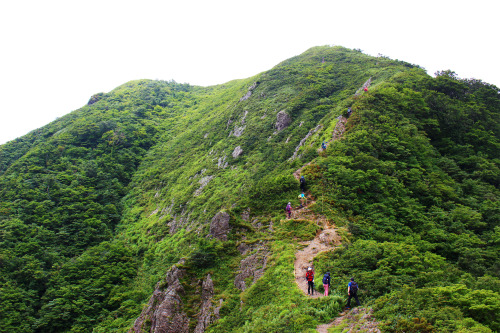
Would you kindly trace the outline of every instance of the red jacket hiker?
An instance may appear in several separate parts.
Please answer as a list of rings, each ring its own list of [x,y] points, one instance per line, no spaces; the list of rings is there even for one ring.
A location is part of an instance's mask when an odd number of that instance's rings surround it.
[[[310,266],[306,274],[306,279],[308,282],[308,295],[313,295],[314,291],[314,272]]]

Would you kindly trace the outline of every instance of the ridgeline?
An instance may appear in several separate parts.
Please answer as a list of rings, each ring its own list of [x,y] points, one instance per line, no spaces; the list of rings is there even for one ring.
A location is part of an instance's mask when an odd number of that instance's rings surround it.
[[[500,89],[477,79],[460,79],[449,69],[431,77],[419,66],[385,57],[371,57],[356,50],[326,46],[313,48],[251,78],[208,87],[162,81],[142,80],[129,82],[112,91],[91,96],[88,105],[0,147],[0,332],[316,332],[341,332],[345,326],[386,332],[500,332],[500,203]],[[329,270],[332,280],[329,297],[308,297],[303,290],[306,266],[314,266],[317,293],[323,293],[322,276]],[[347,282],[355,276],[363,308],[345,312]],[[305,177],[307,202],[300,208],[298,175]],[[295,209],[287,220],[285,207],[289,201]]]

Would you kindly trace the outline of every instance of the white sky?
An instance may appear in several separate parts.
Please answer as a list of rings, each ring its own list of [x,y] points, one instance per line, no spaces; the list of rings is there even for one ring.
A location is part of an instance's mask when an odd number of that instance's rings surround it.
[[[358,48],[371,55],[381,54],[422,66],[431,74],[438,70],[452,69],[462,78],[472,77],[500,86],[498,22],[500,1],[496,0],[421,0],[417,1],[361,0],[287,0],[248,1],[194,0],[135,1],[93,0],[1,0],[0,5],[0,144],[25,134],[85,105],[92,95],[99,92],[107,92],[128,81],[142,78],[168,80],[197,85],[211,85],[249,77],[270,69],[280,62],[305,51],[310,47],[324,45],[339,45],[351,48]]]

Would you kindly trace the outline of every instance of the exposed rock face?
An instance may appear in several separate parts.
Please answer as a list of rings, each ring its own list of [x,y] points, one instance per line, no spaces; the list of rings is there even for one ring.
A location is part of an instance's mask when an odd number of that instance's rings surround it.
[[[139,317],[135,322],[133,327],[129,332],[139,333],[141,332],[176,333],[189,333],[189,320],[186,314],[182,310],[182,301],[179,295],[185,292],[179,280],[185,272],[174,266],[167,274],[166,279],[167,289],[163,291],[159,282],[151,298]]]
[[[202,302],[200,310],[200,313],[198,317],[198,322],[194,331],[194,333],[203,333],[207,327],[211,324],[212,320],[212,300],[214,293],[214,284],[209,273],[203,282],[202,287],[202,293],[201,298]]]
[[[248,92],[241,98],[240,99],[239,101],[241,102],[248,99],[252,94],[252,92],[256,87],[258,84],[259,83],[255,82],[248,88]]]
[[[201,184],[200,188],[199,188],[194,192],[194,196],[199,196],[202,192],[203,188],[208,185],[208,183],[215,177],[213,176],[207,176],[202,178],[201,178],[199,182]]]
[[[265,247],[261,247],[253,254],[247,257],[241,261],[240,266],[240,273],[235,277],[235,281],[234,283],[237,288],[244,291],[247,287],[245,280],[252,277],[252,283],[255,283],[264,273],[267,262],[268,251]],[[242,252],[241,244],[239,250]]]
[[[243,151],[241,147],[242,146],[237,146],[234,150],[232,154],[233,158],[237,158],[239,156],[243,153]]]
[[[237,248],[240,253],[240,254],[245,255],[248,251],[251,248],[245,243],[241,243]]]
[[[284,129],[290,125],[291,121],[291,119],[289,115],[283,110],[279,112],[278,113],[277,115],[276,128],[278,132]]]
[[[219,158],[218,160],[218,164],[217,165],[219,169],[221,168],[225,169],[228,165],[228,163],[226,161],[226,157],[224,154],[224,156]]]
[[[322,128],[322,125],[319,125],[315,128],[310,130],[306,136],[300,141],[298,146],[296,148],[293,155],[289,160],[289,161],[293,161],[296,157],[297,159],[297,154],[300,148],[310,136],[317,132],[318,130]]]
[[[240,126],[242,127],[235,126],[233,134],[234,136],[239,137],[242,135],[244,130],[245,130],[246,126],[246,125],[244,126]]]
[[[243,211],[241,215],[241,218],[246,221],[249,221],[250,219],[250,209],[246,209],[248,210]]]
[[[225,241],[227,240],[227,234],[229,233],[230,229],[229,223],[230,217],[229,213],[223,212],[218,212],[213,218],[210,225],[210,230],[209,235],[220,240]]]

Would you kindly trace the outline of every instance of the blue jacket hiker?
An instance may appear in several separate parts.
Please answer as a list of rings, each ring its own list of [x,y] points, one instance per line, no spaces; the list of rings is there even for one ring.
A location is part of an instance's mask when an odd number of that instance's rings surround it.
[[[358,306],[360,305],[360,303],[357,295],[358,287],[357,283],[354,280],[354,278],[351,278],[351,280],[348,284],[348,295],[347,308],[349,308],[351,307],[350,303],[352,298],[354,297]]]
[[[300,188],[302,192],[305,192],[306,186],[306,182],[304,176],[301,176],[300,181]]]
[[[330,272],[326,272],[323,278],[324,296],[328,296],[329,289],[330,285]]]

